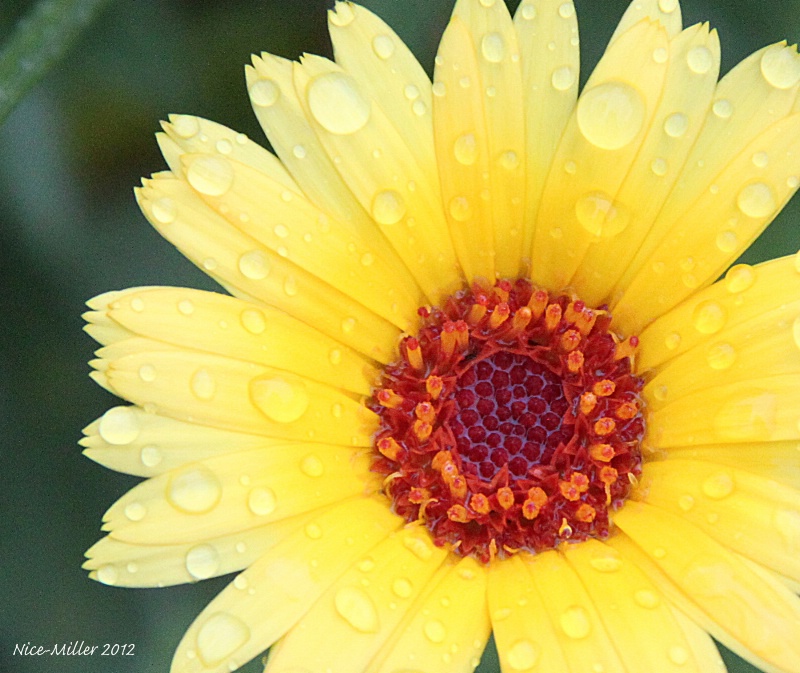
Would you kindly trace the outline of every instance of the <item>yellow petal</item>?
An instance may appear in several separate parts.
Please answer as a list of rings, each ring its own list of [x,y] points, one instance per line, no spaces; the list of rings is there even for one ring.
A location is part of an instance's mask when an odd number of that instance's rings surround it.
[[[689,616],[701,619],[700,624],[725,645],[766,671],[792,671],[800,658],[800,599],[765,571],[759,571],[682,518],[645,503],[629,501],[614,517],[614,521],[676,586],[697,613]]]
[[[516,555],[491,565],[489,576],[488,600],[493,632],[499,655],[502,669],[524,673],[531,671],[546,671],[550,673],[569,673],[570,669],[560,647],[555,624],[551,621],[548,610],[536,588],[521,555]]]
[[[322,445],[298,445],[245,451],[195,462],[141,483],[117,501],[105,514],[103,529],[109,531],[114,539],[137,544],[172,544],[198,541],[254,528],[285,519],[366,492],[370,459],[347,448]]]
[[[677,458],[645,464],[641,481],[642,491],[647,502],[678,515],[689,521],[723,545],[785,576],[800,581],[800,492],[759,476],[737,469],[715,463],[684,460]]]
[[[369,394],[377,371],[371,362],[350,348],[276,309],[257,305],[220,294],[180,288],[140,288],[129,290],[89,316],[89,320],[96,323],[98,314],[118,325],[129,335],[137,335],[176,346],[239,359],[287,370],[311,379],[360,394]]]
[[[681,33],[682,21],[679,0],[633,0],[620,21],[611,39],[613,41],[645,18],[660,22],[667,30],[671,38]]]
[[[386,503],[362,498],[357,498],[316,513],[300,529],[281,540],[256,561],[213,600],[197,618],[184,636],[173,659],[171,673],[227,673],[262,652],[296,624],[340,574],[387,536],[401,521],[390,513]]]
[[[429,589],[407,613],[404,621],[371,664],[369,669],[381,673],[394,673],[399,670],[413,670],[422,662],[436,662],[436,671],[442,673],[459,673],[473,669],[482,654],[491,630],[486,607],[486,569],[469,556],[461,559],[451,556],[445,565],[446,571],[437,583],[431,582]],[[398,581],[393,587],[394,592],[402,595],[407,592],[407,584]]]
[[[580,66],[577,16],[572,0],[523,0],[518,7],[514,19],[520,51],[523,84],[526,148],[526,195],[525,218],[522,245],[523,256],[527,257],[531,249],[543,188],[564,129],[574,108],[578,91]]]
[[[695,658],[693,649],[680,624],[675,620],[668,603],[664,601],[660,591],[636,565],[613,549],[597,540],[590,539],[578,544],[565,546],[564,556],[582,581],[598,610],[612,642],[624,663],[626,673],[677,673],[681,671],[707,673],[707,657]]]
[[[355,79],[325,58],[306,56],[301,65],[295,64],[294,81],[299,100],[320,141],[339,172],[360,203],[372,216],[428,297],[436,303],[459,284],[459,270],[443,214],[434,165],[425,165],[425,155],[408,146],[399,132],[377,104],[366,96]]]
[[[569,283],[590,245],[601,239],[624,234],[631,221],[630,206],[616,201],[617,194],[650,129],[663,91],[668,62],[653,58],[654,52],[668,50],[668,36],[661,24],[645,21],[623,34],[611,44],[589,80],[566,127],[546,184],[538,217],[532,256],[533,281],[553,290],[561,290]]]
[[[156,229],[196,264],[240,298],[274,306],[359,351],[382,362],[388,362],[395,358],[394,347],[399,330],[348,296],[343,294],[237,230],[202,202],[184,181],[158,175],[136,192],[142,210]]]
[[[727,673],[728,670],[715,643],[708,633],[680,611],[674,607],[669,607],[675,619],[682,628],[696,660],[704,663],[701,670],[705,673]]]
[[[438,572],[448,552],[433,546],[426,531],[406,527],[378,544],[340,576],[304,617],[302,621],[288,633],[278,648],[272,650],[266,671],[307,670],[361,671],[366,669],[384,643],[391,637],[410,610],[416,611],[416,601],[425,592],[432,577],[443,578],[449,566]],[[422,628],[436,640],[452,638],[453,634],[447,634],[445,625],[431,617]]]

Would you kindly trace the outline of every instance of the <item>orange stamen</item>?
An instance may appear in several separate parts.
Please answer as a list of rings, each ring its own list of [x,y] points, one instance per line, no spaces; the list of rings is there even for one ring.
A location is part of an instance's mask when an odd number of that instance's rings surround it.
[[[387,388],[377,391],[375,396],[379,404],[384,407],[390,409],[398,408],[403,403],[404,398],[396,393],[392,389]]]
[[[471,325],[477,325],[487,312],[487,308],[485,304],[474,303],[471,308],[466,318],[467,322]]]
[[[447,482],[451,495],[456,499],[462,499],[466,496],[467,490],[467,484],[465,478],[461,475],[457,475],[448,479]]]
[[[390,460],[396,460],[401,447],[399,445],[393,437],[384,437],[377,441],[376,445],[380,453]]]
[[[443,324],[440,338],[442,353],[448,360],[454,353],[457,339],[456,332],[456,326],[454,322],[448,321]]]
[[[421,441],[425,441],[429,438],[432,433],[433,427],[429,422],[417,419],[413,425],[413,431],[417,438]]]
[[[512,323],[512,328],[515,333],[521,333],[529,324],[532,318],[532,313],[531,309],[524,305],[515,312]]]
[[[576,325],[585,307],[585,303],[579,300],[568,303],[564,315],[567,322]]]
[[[501,302],[494,309],[489,318],[489,326],[491,329],[495,329],[505,322],[508,318],[510,314],[510,306],[505,302]]]
[[[459,504],[457,504],[450,507],[447,511],[447,515],[450,520],[455,522],[462,523],[466,523],[469,519],[467,511],[465,507]]]
[[[594,520],[596,516],[596,512],[595,508],[590,505],[586,503],[580,505],[575,513],[575,519],[581,522],[586,523],[590,523]]]
[[[589,452],[590,456],[595,460],[605,462],[609,462],[614,457],[615,453],[613,448],[610,444],[601,443],[595,444],[590,447]]]
[[[430,402],[421,402],[416,405],[414,412],[416,416],[419,420],[431,423],[436,417],[436,410]]]
[[[619,407],[615,412],[616,417],[622,420],[629,420],[633,418],[637,415],[639,410],[638,405],[634,402],[626,402],[619,406]]]
[[[531,520],[537,517],[540,512],[541,507],[528,498],[523,503],[521,511],[524,518]]]
[[[605,436],[613,433],[616,427],[615,421],[609,417],[603,417],[594,423],[594,432],[600,436]]]
[[[547,292],[543,290],[537,290],[532,293],[530,300],[528,302],[528,306],[532,313],[533,319],[538,320],[542,315],[547,305],[549,298],[549,296]]]
[[[560,304],[550,304],[545,311],[545,325],[547,330],[551,332],[554,331],[561,321],[562,315],[562,310]]]
[[[415,487],[410,489],[409,494],[409,501],[415,504],[421,504],[426,501],[430,499],[430,491],[427,489],[419,487]]]
[[[609,485],[613,484],[617,480],[618,476],[617,470],[609,466],[604,466],[600,471],[599,475],[602,482]]]
[[[434,375],[427,378],[425,384],[426,390],[433,400],[438,399],[443,389],[444,385],[443,379],[438,376]]]
[[[612,381],[608,379],[604,379],[594,384],[592,391],[599,397],[605,397],[609,396],[613,394],[616,388],[616,384]]]
[[[543,506],[547,502],[548,498],[547,494],[542,488],[538,487],[533,487],[529,489],[527,494],[529,500],[539,506]]]
[[[567,352],[572,351],[579,346],[582,338],[580,332],[574,329],[569,329],[561,336],[560,343],[563,350]]]
[[[514,495],[512,489],[508,487],[501,487],[497,492],[497,497],[498,503],[504,510],[508,510],[513,506],[514,502]]]
[[[422,371],[424,368],[424,364],[422,356],[422,353],[419,342],[416,338],[412,337],[405,340],[406,356],[407,360],[413,369],[417,371]]]
[[[581,395],[579,406],[581,413],[585,415],[589,415],[593,411],[597,404],[597,397],[592,393],[586,392]]]
[[[569,353],[566,359],[567,365],[568,370],[573,373],[578,373],[582,369],[584,362],[584,356],[582,352],[578,350],[574,350]]]
[[[617,360],[627,357],[632,357],[639,345],[639,338],[636,336],[630,336],[622,342],[616,345],[614,359]]]
[[[451,454],[445,450],[441,450],[435,454],[431,462],[431,467],[435,470],[441,472],[443,467],[446,463],[451,462]]]
[[[463,351],[469,346],[469,329],[467,324],[464,320],[460,320],[455,323],[456,333],[456,346]]]
[[[479,514],[486,515],[492,510],[488,498],[484,494],[479,493],[471,496],[469,503],[471,509]]]

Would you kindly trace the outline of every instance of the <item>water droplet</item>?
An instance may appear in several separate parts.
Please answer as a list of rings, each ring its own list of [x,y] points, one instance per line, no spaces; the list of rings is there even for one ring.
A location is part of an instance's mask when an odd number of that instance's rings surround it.
[[[511,669],[519,671],[524,671],[530,669],[536,664],[539,654],[533,643],[525,638],[514,643],[507,651],[506,658]]]
[[[678,0],[659,0],[658,4],[660,9],[663,13],[668,14],[672,13],[678,6]]]
[[[443,82],[439,81],[433,84],[432,88],[432,92],[435,96],[439,97],[443,97],[446,93],[446,86]]]
[[[118,571],[112,564],[106,564],[97,569],[97,578],[101,583],[112,586],[115,585],[118,580]]]
[[[608,82],[594,87],[582,95],[577,104],[577,121],[579,129],[588,142],[602,149],[613,150],[623,148],[635,138],[641,129],[645,118],[645,105],[640,93],[630,85],[620,82]]]
[[[373,37],[372,46],[373,50],[378,57],[384,60],[388,59],[394,54],[395,48],[395,44],[392,38],[389,35],[384,34]]]
[[[792,190],[796,190],[800,184],[800,178],[796,176],[790,176],[786,182],[787,186]]]
[[[630,222],[630,214],[624,206],[605,193],[597,191],[587,194],[576,202],[575,210],[578,221],[591,234],[598,237],[610,237],[618,234],[626,228]]]
[[[442,643],[446,636],[446,629],[442,622],[436,619],[427,621],[423,627],[424,634],[432,643]]]
[[[305,457],[301,462],[301,469],[303,473],[310,477],[320,477],[324,471],[324,465],[318,456],[312,454]]]
[[[731,293],[740,293],[750,288],[753,284],[755,280],[755,273],[752,267],[746,264],[739,264],[730,268],[725,277],[725,285],[727,290]]]
[[[355,629],[364,633],[376,633],[379,629],[379,620],[377,611],[371,599],[362,589],[354,587],[341,587],[335,595],[334,600],[336,611]]]
[[[573,606],[566,609],[560,617],[560,624],[563,631],[568,637],[575,639],[582,639],[589,635],[591,629],[591,625],[587,611],[582,606]]]
[[[661,158],[657,158],[652,161],[651,165],[651,169],[653,173],[657,176],[662,177],[666,174],[667,170],[667,163],[665,159]]]
[[[569,18],[573,16],[575,12],[573,2],[566,2],[561,4],[558,11],[560,17],[565,18]]]
[[[292,297],[296,296],[298,293],[298,288],[297,281],[296,277],[292,275],[288,275],[284,280],[283,289],[287,296]]]
[[[341,363],[342,359],[342,354],[341,350],[337,349],[332,349],[329,354],[329,360],[333,365],[337,365]]]
[[[490,8],[494,6],[495,4],[495,0],[480,0],[480,4],[484,7],[486,8]]]
[[[456,160],[463,165],[473,165],[477,159],[478,149],[475,134],[469,133],[458,137],[454,143],[453,149]]]
[[[536,10],[534,6],[530,4],[526,4],[521,9],[521,14],[523,19],[530,21],[536,18]]]
[[[689,50],[687,57],[687,62],[690,70],[697,74],[705,74],[710,70],[713,64],[713,57],[711,52],[706,46],[698,45]]]
[[[176,508],[189,514],[199,514],[211,510],[218,502],[221,497],[222,489],[220,481],[210,469],[202,465],[190,465],[171,475],[167,488],[167,499]]]
[[[174,115],[170,120],[172,127],[177,135],[182,138],[187,139],[194,137],[199,132],[200,128],[198,119],[194,117],[186,115]]]
[[[392,590],[399,598],[408,598],[412,593],[413,587],[410,581],[405,578],[397,578],[392,585]]]
[[[653,51],[653,59],[656,63],[661,64],[665,63],[668,59],[669,54],[667,49],[663,47],[659,47]]]
[[[670,115],[665,119],[664,126],[665,133],[671,137],[676,138],[682,137],[686,132],[688,128],[689,122],[687,115],[680,113],[675,113]]]
[[[753,155],[752,160],[753,165],[759,168],[764,168],[768,165],[769,161],[769,156],[766,152],[758,152]]]
[[[346,334],[352,334],[355,329],[356,325],[356,319],[351,317],[342,320],[341,327],[342,331]]]
[[[665,385],[658,385],[654,390],[654,395],[655,399],[659,401],[663,401],[667,399],[668,395],[668,387]]]
[[[500,166],[506,170],[513,170],[518,167],[520,162],[518,154],[514,150],[509,150],[502,153],[499,160]]]
[[[249,582],[246,576],[242,573],[235,577],[232,583],[236,589],[240,590],[244,590],[248,588]]]
[[[310,402],[309,395],[305,385],[301,380],[279,377],[266,376],[254,379],[250,385],[250,394],[255,406],[270,419],[278,423],[291,423],[300,419],[307,412]]]
[[[400,221],[404,216],[406,212],[406,204],[402,195],[395,190],[389,189],[377,192],[373,198],[371,210],[375,221],[384,225],[393,225]]]
[[[270,263],[265,253],[259,250],[254,250],[242,254],[238,262],[239,271],[247,278],[253,280],[262,280],[268,276],[270,269]]]
[[[187,553],[185,561],[186,568],[190,575],[198,580],[206,579],[216,575],[220,565],[220,557],[218,551],[213,546],[204,544],[193,547]]]
[[[681,510],[689,512],[693,508],[695,504],[695,500],[693,496],[687,494],[681,495],[678,500],[678,504]]]
[[[196,371],[191,378],[190,387],[195,396],[201,400],[207,401],[212,399],[216,391],[216,384],[211,374],[206,369],[202,368]]]
[[[776,208],[776,203],[772,191],[769,186],[764,183],[759,182],[748,185],[741,190],[737,198],[737,205],[742,212],[749,217],[756,218],[763,218],[772,214]]]
[[[727,343],[719,343],[711,346],[707,351],[706,358],[709,365],[712,369],[719,370],[723,370],[729,368],[734,362],[736,358],[736,353],[734,347]]]
[[[307,152],[304,146],[299,144],[294,146],[292,152],[295,158],[301,159],[306,158]]]
[[[695,308],[692,315],[693,324],[696,330],[703,334],[713,334],[719,331],[725,324],[727,317],[725,309],[720,305],[712,301],[705,301],[698,304]]]
[[[156,370],[154,366],[149,364],[143,364],[139,369],[139,376],[141,380],[148,383],[153,382],[156,378]]]
[[[665,337],[665,346],[670,350],[675,350],[680,344],[682,340],[680,334],[673,332]]]
[[[716,246],[721,252],[730,253],[736,250],[738,243],[738,239],[736,235],[733,231],[723,231],[718,233],[716,240]]]
[[[419,537],[406,537],[403,541],[404,546],[422,561],[428,561],[432,557],[433,551],[429,543],[425,540]]]
[[[244,622],[237,617],[223,612],[218,612],[209,617],[199,630],[197,636],[197,654],[207,668],[214,668],[247,642],[250,637],[250,631]]]
[[[273,80],[265,79],[260,79],[253,82],[249,89],[251,101],[256,105],[262,107],[269,107],[275,104],[280,99],[280,88]]]
[[[240,319],[243,328],[252,334],[257,335],[263,333],[266,328],[266,320],[263,313],[257,309],[247,309],[242,311]]]
[[[269,488],[265,487],[253,488],[249,493],[247,500],[248,508],[255,514],[259,516],[266,516],[274,512],[277,506],[277,498],[274,492]]]
[[[133,522],[140,521],[146,516],[146,507],[139,502],[135,501],[128,504],[124,509],[124,513],[127,518]]]
[[[472,214],[471,207],[467,198],[462,196],[456,196],[450,202],[449,207],[449,211],[454,220],[461,222],[468,220]]]
[[[552,86],[559,91],[565,91],[571,88],[575,82],[576,78],[574,69],[569,66],[563,66],[554,70],[551,77]]]
[[[654,548],[652,553],[655,558],[661,559],[665,558],[667,554],[666,550],[662,547],[657,547],[655,548]]]
[[[610,573],[619,570],[622,566],[622,560],[614,556],[607,556],[605,557],[595,557],[590,560],[590,565],[599,572]]]
[[[367,252],[362,255],[360,259],[360,263],[364,266],[367,267],[371,266],[374,262],[374,257],[371,253]]]
[[[140,419],[131,407],[125,407],[120,406],[109,409],[101,418],[99,425],[98,431],[102,439],[109,444],[116,445],[126,445],[131,443],[138,437],[141,430]]]
[[[733,107],[730,101],[726,99],[721,99],[714,102],[712,109],[716,116],[722,119],[727,119],[732,115],[733,111]]]
[[[141,448],[140,459],[143,465],[151,468],[155,467],[161,463],[163,458],[161,451],[157,446],[152,445],[148,445]]]
[[[234,176],[233,168],[229,161],[222,157],[211,155],[203,155],[193,160],[187,169],[187,179],[189,183],[197,192],[209,196],[221,196],[229,190],[233,182]]]
[[[168,197],[162,197],[152,202],[151,207],[151,212],[154,219],[161,224],[167,225],[175,221],[177,214],[177,209],[173,200]]]
[[[216,150],[221,154],[228,155],[233,151],[233,146],[231,142],[227,139],[222,139],[218,140],[215,146]]]
[[[800,79],[800,60],[794,50],[780,45],[774,45],[763,53],[760,64],[762,75],[769,84],[779,89],[788,89],[796,85]]]
[[[491,63],[498,63],[502,61],[505,56],[506,47],[505,42],[501,34],[496,32],[491,32],[484,35],[481,41],[481,52],[486,60]]]
[[[677,665],[685,665],[689,660],[689,653],[687,649],[678,645],[673,645],[668,650],[668,657],[671,662]]]
[[[575,175],[577,171],[577,165],[575,161],[567,161],[564,165],[564,171],[570,175]]]
[[[710,498],[718,500],[728,496],[734,491],[734,481],[732,476],[725,472],[719,472],[710,476],[703,482],[702,489],[705,494]]]
[[[315,523],[310,523],[305,526],[304,531],[307,537],[311,539],[316,540],[321,538],[323,534],[321,527]]]
[[[634,599],[637,604],[646,609],[654,609],[660,605],[661,601],[658,595],[654,591],[647,589],[639,589],[634,594]]]
[[[412,84],[409,84],[404,87],[404,94],[407,99],[411,101],[417,100],[419,98],[420,94],[418,87]]]
[[[362,96],[354,79],[346,74],[338,72],[330,72],[314,78],[308,87],[308,105],[314,119],[326,130],[336,135],[348,135],[356,132],[363,128],[369,120],[371,112],[371,103]]]
[[[346,2],[337,2],[333,11],[329,13],[329,20],[335,25],[341,27],[347,26],[353,22],[355,18],[354,12],[350,3]]]

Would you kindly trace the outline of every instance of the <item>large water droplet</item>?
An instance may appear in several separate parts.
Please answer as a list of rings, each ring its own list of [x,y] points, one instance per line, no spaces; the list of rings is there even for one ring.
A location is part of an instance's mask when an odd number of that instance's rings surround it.
[[[225,659],[247,642],[250,637],[250,631],[246,624],[237,617],[224,612],[219,612],[210,616],[197,633],[197,654],[207,668],[214,668]]]
[[[379,58],[385,60],[389,58],[394,54],[395,48],[394,40],[388,35],[382,34],[383,35],[378,35],[373,38],[372,43],[373,50]]]
[[[760,64],[762,75],[769,84],[779,89],[788,89],[800,82],[800,59],[794,50],[780,45],[773,45],[763,53]]]
[[[706,358],[709,365],[712,369],[719,370],[723,370],[729,368],[735,362],[736,356],[735,348],[727,343],[718,343],[711,346],[707,351]]]
[[[452,199],[449,204],[449,211],[454,220],[461,222],[468,220],[471,217],[472,213],[470,204],[467,198],[463,196],[457,196]]]
[[[690,70],[697,74],[705,74],[710,70],[713,64],[713,57],[711,51],[705,46],[699,45],[690,49],[687,55],[687,62]]]
[[[355,629],[364,633],[376,633],[379,629],[379,620],[376,608],[372,600],[362,589],[355,587],[341,587],[335,595],[334,600],[336,611]]]
[[[527,4],[521,7],[521,14],[523,19],[530,21],[536,18],[536,8],[531,4]]]
[[[678,6],[678,0],[659,0],[658,4],[660,9],[663,13],[668,14],[672,13]]]
[[[109,444],[116,445],[126,445],[131,443],[138,437],[141,430],[141,425],[138,415],[129,407],[118,406],[110,409],[101,417],[98,430],[101,438]]]
[[[750,288],[753,284],[755,280],[755,273],[752,267],[746,264],[739,264],[730,268],[725,277],[725,286],[728,291],[732,293],[740,293]]]
[[[685,134],[688,128],[689,122],[687,115],[679,112],[669,115],[664,122],[664,130],[667,135],[674,138],[680,138]]]
[[[536,664],[539,654],[533,643],[530,640],[524,639],[514,643],[507,651],[506,658],[511,669],[519,671],[525,671],[532,668]]]
[[[221,196],[229,190],[233,182],[234,172],[231,163],[223,157],[211,155],[205,155],[197,158],[190,163],[187,172],[187,179],[189,183],[197,192],[209,196]]]
[[[248,494],[247,503],[250,510],[255,514],[259,516],[266,516],[272,513],[277,508],[277,497],[272,489],[265,487],[259,487],[251,490]]]
[[[424,634],[432,643],[439,643],[443,642],[446,636],[446,630],[444,624],[438,620],[434,619],[426,622],[423,627]]]
[[[214,576],[220,568],[220,555],[216,548],[210,545],[205,544],[192,547],[187,553],[185,561],[186,568],[190,575],[198,580],[206,579]]]
[[[197,118],[189,115],[175,115],[170,118],[171,125],[177,135],[182,138],[187,139],[194,137],[199,132],[200,128],[199,122]]]
[[[393,225],[400,221],[404,216],[406,212],[406,204],[402,195],[395,190],[388,189],[377,192],[373,198],[371,209],[373,217],[379,224],[388,225]]]
[[[568,637],[575,639],[582,639],[589,635],[591,629],[591,625],[587,611],[582,606],[573,606],[566,609],[560,617],[560,624],[563,631]]]
[[[729,100],[725,99],[722,99],[715,101],[712,107],[714,114],[718,117],[722,119],[728,119],[733,113],[733,106]]]
[[[259,250],[253,250],[242,254],[238,261],[238,267],[240,272],[247,278],[253,280],[262,280],[268,276],[270,269],[270,263],[265,253]]]
[[[659,47],[653,51],[653,59],[656,63],[661,64],[666,63],[669,57],[669,53],[667,49],[663,47]]]
[[[151,212],[154,219],[161,224],[170,224],[175,221],[177,214],[177,209],[174,201],[168,197],[163,197],[152,202],[151,207]]]
[[[211,510],[218,502],[221,497],[222,489],[220,481],[210,469],[202,465],[196,465],[184,468],[171,476],[167,488],[167,499],[175,507],[184,512],[192,514],[199,514]]]
[[[273,80],[265,79],[259,79],[252,83],[249,89],[251,101],[256,105],[262,107],[269,107],[275,104],[280,99],[280,88]]]
[[[486,60],[492,63],[498,63],[502,61],[505,55],[506,47],[505,42],[501,34],[496,32],[491,32],[484,35],[481,41],[481,52]]]
[[[302,459],[300,467],[302,472],[308,476],[313,477],[320,477],[324,471],[324,465],[318,456],[311,454]]]
[[[464,165],[473,165],[477,159],[478,151],[476,138],[473,133],[467,133],[458,137],[454,143],[453,147],[454,155],[457,161]]]
[[[646,110],[641,94],[631,86],[622,82],[608,82],[597,86],[584,93],[578,101],[577,112],[578,127],[587,141],[602,149],[615,150],[626,146],[636,137],[643,125]]]
[[[97,578],[101,583],[112,586],[115,585],[118,580],[118,572],[115,566],[110,564],[106,564],[97,569]]]
[[[569,66],[562,66],[553,71],[551,78],[552,86],[559,91],[565,91],[571,88],[575,81],[576,77],[574,69]]]
[[[630,215],[627,209],[622,204],[603,192],[588,193],[576,202],[575,210],[576,216],[581,225],[591,234],[598,237],[609,237],[619,234],[630,224]]]
[[[713,334],[719,331],[725,324],[727,317],[725,309],[720,305],[712,301],[705,301],[698,304],[693,311],[692,318],[693,324],[696,330],[703,334]]]
[[[314,78],[308,88],[308,103],[312,115],[323,128],[332,133],[340,135],[352,134],[363,128],[369,120],[371,112],[371,103],[362,96],[353,77],[339,72],[330,72]]]
[[[776,203],[772,191],[769,186],[764,183],[759,182],[748,185],[741,190],[737,198],[737,204],[740,210],[746,215],[753,218],[763,218],[772,214],[776,208]]]
[[[561,18],[569,18],[573,16],[575,12],[574,6],[572,2],[565,2],[559,6],[558,13]]]
[[[252,334],[257,335],[262,334],[266,328],[266,320],[264,315],[259,309],[245,309],[241,314],[241,321],[243,328]]]
[[[250,392],[254,405],[271,420],[280,423],[290,423],[298,420],[305,414],[308,409],[310,401],[309,395],[304,383],[298,379],[290,379],[277,376],[265,376],[253,380],[250,385]]]
[[[124,509],[125,516],[130,520],[135,522],[140,521],[146,516],[146,509],[144,505],[137,501],[135,501],[128,504]]]
[[[216,391],[216,384],[211,374],[206,369],[201,368],[194,373],[191,379],[190,387],[195,396],[201,400],[207,401],[212,399]]]

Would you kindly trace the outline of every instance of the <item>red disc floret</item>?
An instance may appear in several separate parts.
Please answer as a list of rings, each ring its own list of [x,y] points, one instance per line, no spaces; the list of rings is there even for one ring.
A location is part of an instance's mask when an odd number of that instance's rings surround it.
[[[385,476],[385,490],[396,512],[410,522],[421,521],[430,531],[435,543],[486,562],[522,550],[536,552],[556,547],[561,542],[609,536],[609,511],[621,506],[641,471],[641,441],[645,430],[641,396],[643,381],[630,371],[639,338],[622,339],[611,331],[611,314],[603,307],[592,309],[568,294],[552,295],[521,279],[497,281],[493,287],[475,286],[452,295],[441,307],[421,307],[419,333],[401,341],[399,361],[387,366],[369,404],[382,421],[376,434],[373,470]]]

